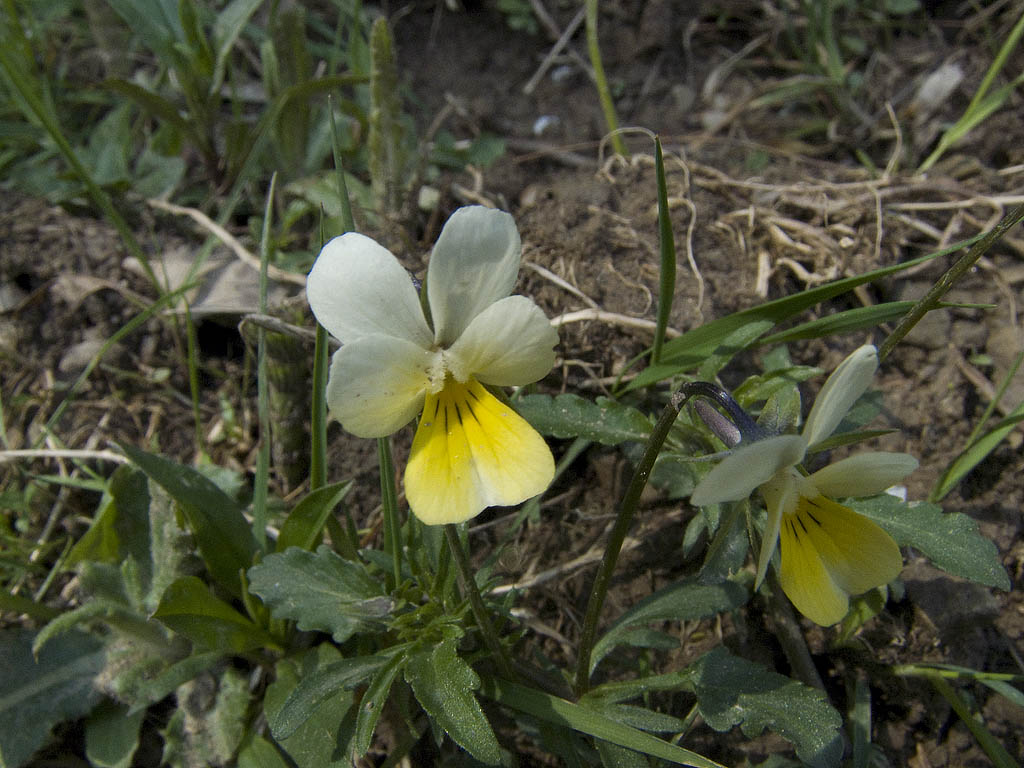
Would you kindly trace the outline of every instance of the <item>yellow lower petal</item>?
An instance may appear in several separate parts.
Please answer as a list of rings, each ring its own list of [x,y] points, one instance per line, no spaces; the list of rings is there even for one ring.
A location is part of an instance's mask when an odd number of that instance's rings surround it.
[[[810,537],[796,515],[785,515],[780,532],[780,554],[781,560],[780,581],[786,595],[801,613],[819,625],[826,626],[838,623],[848,611],[848,594],[838,586],[825,566]]]
[[[820,495],[812,499],[800,498],[797,508],[797,516],[803,520],[824,563],[840,587],[851,594],[858,594],[888,583],[898,576],[903,564],[899,548],[890,536],[872,521],[846,507]]]
[[[892,581],[902,569],[902,556],[898,547],[889,535],[870,520],[823,496],[812,497],[800,496],[794,513],[785,517],[781,547],[783,583],[785,592],[800,611],[819,624],[830,624],[840,620],[847,610],[848,595],[859,594]]]
[[[405,474],[406,497],[412,511],[423,522],[429,524],[458,523],[473,517],[488,506],[517,504],[545,490],[554,476],[554,463],[550,450],[541,436],[511,408],[500,401],[473,379],[463,384],[449,378],[440,392],[427,395]]]

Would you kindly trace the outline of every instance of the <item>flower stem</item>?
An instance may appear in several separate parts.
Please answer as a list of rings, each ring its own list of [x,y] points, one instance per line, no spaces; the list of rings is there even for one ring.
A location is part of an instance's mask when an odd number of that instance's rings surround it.
[[[878,352],[878,360],[883,360],[902,339],[907,335],[926,313],[937,307],[941,299],[1007,231],[1024,219],[1024,204],[1020,204],[1002,219],[997,225],[978,241],[940,277],[928,292],[901,320],[896,327],[880,346]]]
[[[635,469],[606,545],[605,552],[592,584],[579,644],[575,682],[577,697],[589,690],[591,657],[596,638],[599,618],[617,560],[640,498],[656,459],[681,408],[688,398],[682,392],[676,392],[671,397],[653,429],[643,455]]]
[[[825,686],[814,664],[805,639],[791,605],[785,597],[780,582],[770,568],[767,575],[770,587],[770,595],[768,600],[776,626],[776,636],[790,665],[794,677],[809,686],[825,691]]]
[[[458,566],[464,588],[469,598],[472,611],[485,642],[495,659],[503,676],[510,681],[516,680],[512,664],[494,629],[478,587],[467,555],[459,538],[458,530],[455,524],[444,524],[444,530],[449,546]]]
[[[397,587],[401,582],[401,533],[398,515],[394,467],[391,450],[390,437],[378,438],[378,452],[384,524],[385,546],[392,558],[394,586]]]

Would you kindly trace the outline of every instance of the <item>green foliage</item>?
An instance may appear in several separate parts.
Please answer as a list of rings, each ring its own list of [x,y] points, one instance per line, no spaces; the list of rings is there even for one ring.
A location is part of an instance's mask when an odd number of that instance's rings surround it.
[[[615,445],[628,441],[643,442],[649,437],[651,425],[650,419],[638,410],[611,399],[599,397],[594,402],[573,394],[564,394],[554,397],[543,395],[526,395],[515,402],[516,410],[542,434],[560,438],[578,437],[608,445]]]
[[[46,741],[53,726],[65,720],[77,718],[87,714],[100,699],[100,693],[94,684],[94,679],[104,666],[106,653],[102,643],[82,632],[70,632],[56,639],[36,655],[33,651],[34,639],[30,631],[19,629],[0,630],[0,656],[4,661],[0,666],[0,688],[4,693],[0,700],[0,764],[6,768],[16,768],[28,762],[34,752]]]
[[[354,483],[327,483],[326,405],[315,405],[312,490],[291,506],[272,497],[264,462],[252,494],[209,473],[127,445],[122,448],[130,463],[92,485],[103,490],[89,529],[70,549],[61,567],[77,572],[77,605],[55,616],[37,601],[11,593],[0,604],[50,622],[36,634],[5,629],[0,680],[7,717],[0,717],[0,765],[22,765],[60,720],[85,717],[85,752],[94,766],[130,766],[153,703],[162,702],[164,761],[171,766],[236,764],[245,768],[347,766],[371,753],[386,734],[399,733],[387,761],[395,765],[429,729],[441,764],[457,753],[480,764],[510,764],[509,745],[534,736],[569,764],[650,765],[650,759],[700,767],[719,764],[677,745],[698,715],[710,728],[754,739],[767,729],[787,739],[804,765],[836,766],[842,758],[841,717],[821,691],[716,647],[682,670],[670,662],[690,630],[676,624],[758,614],[745,564],[765,515],[748,500],[710,506],[685,519],[684,554],[706,543],[699,569],[681,557],[682,578],[608,617],[604,594],[648,479],[671,499],[687,497],[711,464],[692,460],[722,448],[720,439],[672,396],[642,391],[666,380],[714,379],[741,350],[868,329],[921,311],[922,303],[899,302],[846,311],[790,326],[802,312],[866,283],[963,247],[847,278],[714,320],[667,342],[663,337],[673,294],[675,258],[663,164],[658,162],[662,277],[653,364],[624,386],[631,400],[526,394],[515,405],[543,435],[575,441],[560,459],[560,474],[592,443],[616,447],[635,468],[595,577],[573,676],[530,644],[515,590],[491,595],[500,547],[474,572],[468,549],[480,542],[464,529],[427,527],[412,517],[403,523],[389,441],[378,442],[383,518],[381,537],[335,515]],[[109,78],[99,99],[122,96],[61,145],[61,153],[98,201],[110,190],[164,195],[200,175],[234,194],[220,212],[227,217],[248,185],[270,165],[280,166],[285,179],[284,233],[323,208],[323,232],[353,229],[350,188],[361,208],[384,217],[401,212],[424,166],[488,165],[505,149],[502,140],[485,135],[464,143],[441,131],[429,156],[418,149],[402,100],[390,31],[382,18],[367,37],[357,2],[326,44],[316,11],[297,4],[271,4],[259,29],[258,0],[234,0],[216,7],[174,0],[111,0],[110,5],[156,64]],[[1011,586],[994,547],[965,516],[880,495],[850,505],[951,573],[1002,589]],[[734,388],[735,398],[769,434],[796,430],[801,414],[800,384],[822,372],[792,363],[783,347],[762,354],[763,369]],[[19,140],[61,143],[60,100],[35,64],[31,38],[15,36],[0,58],[22,116],[35,121]],[[849,4],[802,4],[817,65],[835,88],[852,88],[847,58],[856,46],[833,26]],[[973,440],[939,487],[946,489],[989,453],[1021,418],[1017,412]],[[879,435],[862,429],[883,406],[879,395],[863,397],[820,451]],[[843,641],[885,606],[882,589],[857,598],[838,635]],[[865,762],[871,714],[862,684],[855,711],[857,761]],[[264,266],[273,252],[271,216],[278,201],[270,193],[260,224]],[[524,507],[503,539],[512,542],[527,519],[539,520],[540,497]],[[1008,679],[978,680],[1019,705],[1023,697]],[[174,163],[183,147],[202,157],[202,172]],[[318,333],[319,390],[326,381],[326,335]],[[331,149],[351,170],[325,174],[322,162]],[[911,13],[914,3],[887,2],[870,12]],[[617,680],[590,687],[601,662]],[[596,3],[588,3],[588,34],[596,42]],[[997,744],[978,730],[985,751],[1002,760]],[[263,457],[271,418],[260,412]],[[323,93],[345,92],[333,106],[318,103]],[[249,102],[252,85],[262,85],[263,95]],[[313,66],[325,57],[327,75]],[[647,409],[668,401],[660,415]]]
[[[621,642],[630,642],[630,632],[636,625],[675,620],[681,621],[701,619],[738,608],[748,600],[747,590],[736,582],[724,581],[718,584],[708,585],[692,580],[685,580],[662,589],[645,598],[621,615],[595,644],[591,665],[591,670],[611,651]]]
[[[336,642],[343,642],[357,632],[381,629],[394,608],[394,601],[384,593],[381,583],[361,564],[343,559],[327,546],[320,546],[315,554],[296,548],[269,555],[260,563],[249,570],[250,587],[271,609],[276,617],[296,620],[299,629],[331,632]]]
[[[105,701],[95,708],[87,719],[85,732],[87,757],[91,765],[97,768],[130,768],[134,754],[139,744],[139,732],[146,713],[144,709],[131,713],[127,706],[110,701]]]
[[[509,707],[531,715],[554,725],[580,732],[628,749],[662,759],[678,765],[693,766],[697,768],[722,768],[719,764],[689,750],[679,747],[606,716],[596,707],[574,703],[545,692],[496,678],[483,678],[482,690],[485,695]]]
[[[697,697],[699,711],[711,727],[722,732],[739,724],[745,736],[754,737],[768,727],[794,744],[798,757],[810,766],[832,766],[837,764],[844,748],[840,734],[841,718],[822,693],[739,657],[733,656],[722,648],[717,648],[704,656],[690,668],[689,684]]]
[[[472,691],[479,687],[479,679],[464,659],[458,655],[456,648],[458,637],[450,637],[436,644],[423,646],[410,654],[404,668],[405,678],[427,715],[456,742],[482,763],[495,764],[501,760],[501,751],[494,733]]]
[[[153,617],[174,631],[190,640],[196,649],[205,650],[227,651],[238,654],[264,647],[271,648],[280,648],[279,643],[267,632],[237,611],[229,604],[213,595],[203,581],[193,576],[183,576],[171,584],[165,591]]]
[[[346,746],[351,742],[354,723],[351,712],[356,699],[353,693],[340,687],[320,701],[320,706],[305,719],[286,732],[277,728],[282,719],[281,711],[299,684],[307,678],[316,677],[322,668],[338,662],[340,654],[331,644],[323,643],[297,656],[283,658],[276,664],[274,678],[266,693],[263,706],[275,741],[300,768],[347,767],[351,765],[350,751]]]
[[[943,513],[940,507],[926,502],[909,504],[892,496],[883,494],[872,498],[850,501],[851,508],[878,523],[901,545],[912,546],[930,559],[935,565],[953,575],[968,579],[984,585],[1009,590],[1011,585],[994,543],[980,534],[977,523],[965,515],[958,513]]]
[[[948,149],[992,114],[1002,107],[1024,81],[1024,74],[1019,74],[1010,81],[990,93],[990,89],[1019,43],[1024,31],[1024,15],[1021,15],[1012,28],[963,114],[956,122],[945,130],[934,150],[919,166],[918,171],[925,172],[935,164]]]
[[[250,566],[257,551],[257,545],[250,527],[243,516],[241,506],[204,475],[196,470],[170,461],[161,456],[145,452],[125,444],[122,449],[147,475],[171,496],[184,516],[211,575],[234,596],[241,596],[242,590],[239,573]]]

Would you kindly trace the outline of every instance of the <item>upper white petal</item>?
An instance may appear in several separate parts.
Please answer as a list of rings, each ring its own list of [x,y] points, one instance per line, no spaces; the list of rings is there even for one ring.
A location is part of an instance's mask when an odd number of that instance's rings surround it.
[[[857,454],[833,463],[814,473],[808,478],[822,495],[835,498],[871,496],[882,492],[902,480],[917,468],[918,460],[909,454],[885,452],[866,452]]]
[[[457,380],[463,382],[473,376],[482,383],[503,386],[520,386],[539,380],[551,370],[555,359],[554,347],[558,341],[558,335],[541,309],[528,298],[521,296],[511,296],[500,300],[489,306],[474,318],[445,355],[447,367]]]
[[[369,335],[345,344],[333,357],[326,393],[328,406],[332,415],[339,420],[346,431],[360,437],[383,437],[396,431],[412,420],[421,410],[429,383],[429,375],[439,353],[428,351],[408,340],[384,335]]]
[[[350,232],[333,239],[325,245],[309,273],[306,290],[310,306],[319,323],[344,344],[370,334],[382,334],[410,340],[425,349],[431,346],[433,338],[422,312],[417,293],[408,274],[391,252],[371,239],[358,233]]]
[[[479,206],[470,206],[457,209],[446,223],[436,243],[430,258],[427,275],[427,290],[435,331],[434,340],[442,347],[449,347],[468,326],[473,317],[494,302],[509,295],[514,287],[520,264],[521,242],[514,220],[508,213]]]
[[[747,497],[758,487],[774,477],[779,470],[800,463],[806,451],[806,441],[799,435],[784,435],[765,439],[738,448],[712,469],[700,482],[690,497],[691,503],[699,506],[722,502],[739,500]]]
[[[864,345],[850,354],[827,379],[813,405],[802,432],[809,447],[830,436],[856,401],[868,388],[878,366],[877,352],[873,345]]]

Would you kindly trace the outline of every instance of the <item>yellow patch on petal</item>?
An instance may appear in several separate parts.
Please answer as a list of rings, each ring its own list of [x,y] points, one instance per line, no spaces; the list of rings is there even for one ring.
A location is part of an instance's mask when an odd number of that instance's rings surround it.
[[[848,594],[837,585],[824,565],[818,552],[796,515],[785,515],[780,532],[780,554],[781,558],[780,581],[786,595],[800,612],[819,625],[826,626],[834,624],[844,617],[848,609]]]
[[[785,516],[780,537],[782,565],[781,579],[784,590],[801,613],[822,625],[832,624],[842,619],[847,609],[848,597],[888,583],[896,577],[902,568],[902,556],[898,547],[889,535],[870,520],[821,495],[811,498],[802,496],[798,499],[795,512]]]
[[[541,436],[511,408],[500,401],[473,378],[462,384],[449,377],[440,393],[427,394],[421,419],[415,435],[405,475],[406,496],[413,513],[426,524],[458,523],[473,517],[488,506],[517,504],[545,490],[553,479],[554,463],[550,450]]]
[[[820,495],[812,499],[801,497],[798,502],[796,516],[803,521],[819,554],[838,585],[849,594],[859,594],[888,583],[899,575],[903,564],[901,552],[891,537],[872,521],[846,507]]]

